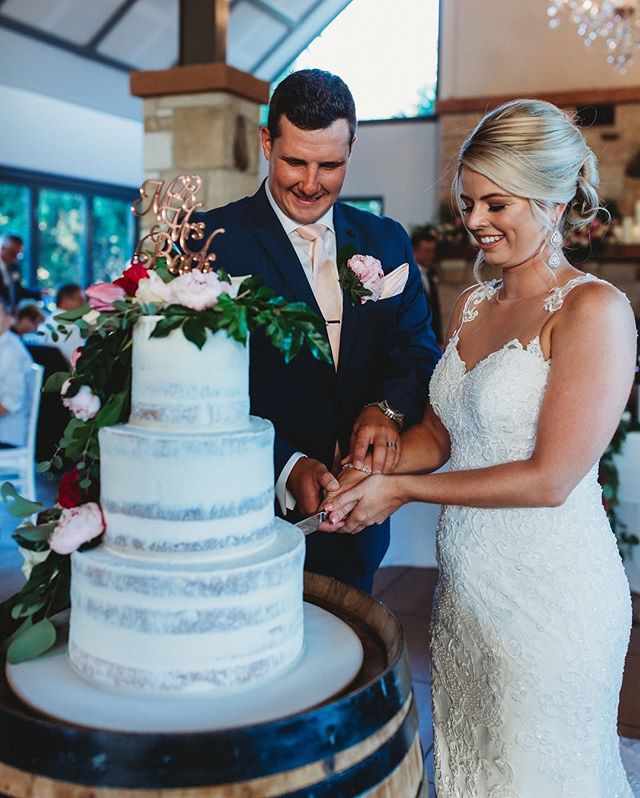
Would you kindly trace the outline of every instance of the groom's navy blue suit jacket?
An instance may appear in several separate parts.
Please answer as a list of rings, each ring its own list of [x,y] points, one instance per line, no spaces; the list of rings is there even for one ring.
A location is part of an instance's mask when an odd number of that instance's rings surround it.
[[[351,241],[358,253],[379,258],[386,273],[406,262],[410,264],[408,281],[401,296],[354,306],[345,292],[338,371],[332,365],[315,360],[306,347],[288,364],[261,333],[251,336],[250,382],[251,413],[270,419],[275,427],[275,479],[294,452],[299,451],[332,467],[336,439],[344,456],[348,451],[353,424],[365,403],[385,399],[404,414],[408,426],[423,418],[429,378],[440,354],[432,329],[419,271],[414,263],[409,238],[398,223],[336,202],[333,213],[338,254]],[[199,215],[206,224],[206,234],[222,226],[226,232],[214,238],[212,247],[217,256],[215,266],[224,268],[232,275],[260,274],[263,283],[290,302],[303,301],[321,316],[315,297],[291,243],[269,203],[263,184],[255,195]],[[372,576],[389,544],[389,521],[357,535],[317,533],[307,539],[307,569],[331,575],[362,587],[370,587]]]

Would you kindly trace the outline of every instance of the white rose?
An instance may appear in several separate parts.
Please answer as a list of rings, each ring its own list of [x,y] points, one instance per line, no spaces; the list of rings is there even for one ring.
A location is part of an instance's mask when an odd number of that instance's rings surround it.
[[[171,295],[170,287],[172,283],[165,283],[155,271],[149,271],[149,278],[144,278],[139,281],[138,286],[133,301],[140,303],[153,303],[162,307],[171,302],[170,293]]]
[[[19,547],[19,551],[23,558],[24,562],[21,568],[26,580],[28,581],[33,567],[46,559],[51,551],[47,550],[38,552],[23,548],[24,547]]]
[[[96,310],[92,309],[82,316],[82,320],[91,326],[95,325],[99,318],[101,314]]]
[[[69,409],[75,417],[85,422],[95,417],[101,406],[101,402],[98,396],[94,394],[89,386],[82,385],[77,394],[68,398],[63,398],[63,405]],[[68,381],[66,381],[61,392],[63,397],[68,387]]]

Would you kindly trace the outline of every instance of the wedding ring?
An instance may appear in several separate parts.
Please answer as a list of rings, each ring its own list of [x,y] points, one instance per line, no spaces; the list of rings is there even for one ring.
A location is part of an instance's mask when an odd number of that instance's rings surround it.
[[[395,449],[397,449],[397,443],[393,441],[387,441],[386,446]]]

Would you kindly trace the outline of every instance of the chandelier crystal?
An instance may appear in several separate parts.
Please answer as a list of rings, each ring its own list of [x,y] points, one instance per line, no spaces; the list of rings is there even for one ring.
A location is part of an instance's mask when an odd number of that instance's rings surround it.
[[[578,34],[583,37],[585,46],[589,47],[599,38],[604,39],[608,63],[612,64],[620,74],[624,74],[632,60],[634,51],[640,47],[640,0],[549,0],[547,11],[550,28],[556,28],[560,23],[561,12],[565,12],[578,28]]]

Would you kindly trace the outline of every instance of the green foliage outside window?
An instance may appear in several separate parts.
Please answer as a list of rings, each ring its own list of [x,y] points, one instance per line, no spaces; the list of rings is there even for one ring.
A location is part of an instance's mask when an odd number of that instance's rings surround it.
[[[8,183],[0,183],[0,234],[14,233],[22,237],[25,243],[25,260],[28,256],[27,248],[28,244],[29,216],[29,193],[26,187]]]
[[[39,285],[54,290],[66,283],[82,283],[82,246],[85,227],[85,201],[81,194],[44,189],[39,192],[38,207],[38,222],[39,238],[37,248],[37,274]]]
[[[93,271],[93,280],[110,282],[121,275],[132,255],[131,245],[133,217],[130,208],[130,203],[118,199],[96,196],[92,200],[93,218],[93,232],[91,256]]]

